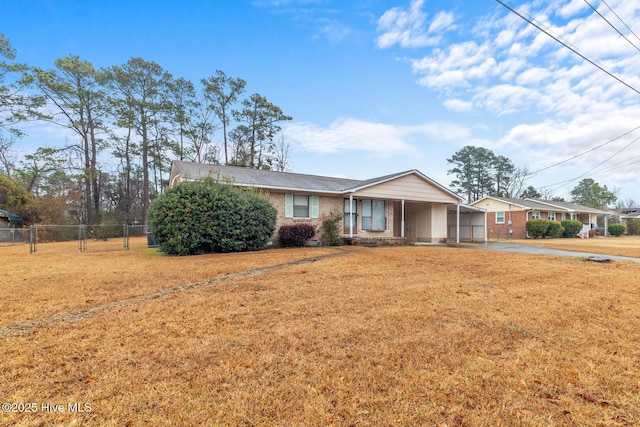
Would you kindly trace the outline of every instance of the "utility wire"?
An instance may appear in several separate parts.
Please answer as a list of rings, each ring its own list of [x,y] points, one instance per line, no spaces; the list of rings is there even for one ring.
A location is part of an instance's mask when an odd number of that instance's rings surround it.
[[[626,28],[640,41],[640,37],[626,24],[614,10],[609,6],[605,0],[601,0],[604,5],[611,11]]]
[[[566,42],[553,35],[549,32],[542,28],[542,26],[528,18],[500,0],[495,0],[500,4],[536,28],[579,56],[616,80],[635,92],[640,95],[640,91],[612,73],[607,70],[602,66],[587,57],[581,53],[575,48],[571,46]]]
[[[639,126],[619,136],[587,150],[581,153],[564,160],[543,168],[530,172],[531,176],[554,167],[568,162],[591,152],[597,149],[614,142],[622,138],[639,129],[640,129],[640,126]]]
[[[640,51],[640,48],[637,46],[619,30],[604,16],[592,5],[586,0],[583,1],[596,13],[606,22],[622,37],[632,45],[636,50]],[[618,19],[620,19],[619,16]]]
[[[548,187],[552,187],[556,185],[560,185],[558,187],[554,188],[553,192],[554,191],[566,185],[571,182],[575,181],[587,175],[611,159],[616,156],[636,142],[640,139],[640,137],[638,137],[604,160],[592,168],[577,177],[564,181],[541,187],[543,188]]]

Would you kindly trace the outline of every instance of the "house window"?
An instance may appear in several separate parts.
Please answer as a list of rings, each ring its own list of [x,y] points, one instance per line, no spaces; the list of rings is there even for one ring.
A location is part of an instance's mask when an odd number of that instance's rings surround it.
[[[383,200],[362,200],[362,230],[379,231],[383,231],[387,229],[387,202]]]
[[[577,214],[573,213],[570,213],[569,216],[570,220],[577,220]]]
[[[504,224],[505,222],[505,212],[503,211],[499,212],[496,212],[496,216],[495,220],[496,224]]]
[[[553,221],[557,220],[556,219],[556,213],[554,212],[551,212],[547,213],[547,219]]]
[[[534,211],[532,212],[531,213],[531,219],[540,219],[541,215],[540,216],[540,212]]]
[[[299,195],[293,195],[293,217],[308,218],[309,216],[309,196]]]
[[[301,195],[293,194],[285,194],[285,217],[290,218],[318,218],[319,204],[319,200],[318,196]]]
[[[357,230],[357,200],[353,199],[353,206],[351,203],[350,199],[344,198],[344,226],[345,230]],[[352,212],[352,205],[354,210]]]

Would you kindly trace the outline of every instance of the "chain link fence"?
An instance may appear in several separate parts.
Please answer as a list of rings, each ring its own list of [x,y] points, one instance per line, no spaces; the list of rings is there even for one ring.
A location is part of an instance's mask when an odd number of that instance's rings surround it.
[[[16,245],[21,244],[27,244],[29,241],[29,229],[7,228],[0,228],[0,246]]]
[[[129,250],[133,248],[155,247],[153,240],[146,230],[146,226],[140,225],[115,224],[107,225],[35,225],[27,229],[15,229],[20,232],[20,243],[28,243],[30,253],[51,253],[74,252],[84,253]],[[5,235],[0,232],[0,239]]]

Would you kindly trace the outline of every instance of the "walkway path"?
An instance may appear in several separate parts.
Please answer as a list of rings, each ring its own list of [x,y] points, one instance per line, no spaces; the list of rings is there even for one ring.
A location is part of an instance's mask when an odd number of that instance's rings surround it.
[[[147,294],[109,302],[93,307],[71,310],[67,312],[53,316],[22,322],[0,327],[0,339],[25,333],[37,326],[62,322],[77,322],[92,317],[109,310],[128,306],[146,301],[168,297],[175,294],[197,288],[210,286],[237,279],[264,274],[272,271],[315,262],[330,258],[351,254],[353,251],[347,248],[337,248],[332,252],[327,254],[299,259],[288,262],[260,267],[228,274],[161,290]]]

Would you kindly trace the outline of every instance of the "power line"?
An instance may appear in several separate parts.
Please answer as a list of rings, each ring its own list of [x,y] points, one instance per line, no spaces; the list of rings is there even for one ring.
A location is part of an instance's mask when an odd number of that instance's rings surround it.
[[[554,191],[564,186],[569,183],[577,180],[587,175],[605,163],[625,150],[640,139],[640,137],[638,137],[604,160],[595,166],[584,173],[576,177],[569,180],[564,181],[557,183],[544,186],[541,188],[552,187],[556,185],[560,185],[558,187],[554,188],[553,192]]]
[[[511,7],[500,0],[495,0],[500,4],[524,20],[568,49],[583,59],[607,74],[633,91],[640,95],[640,91],[612,73],[607,70],[602,66],[590,59],[573,47],[568,43],[553,35],[549,32],[542,28],[542,26],[530,19],[526,17]]]
[[[583,1],[596,13],[606,22],[622,37],[630,43],[636,50],[640,51],[640,48],[637,46],[630,40],[619,30],[604,16],[592,5],[586,0]],[[625,23],[622,20],[623,24]],[[618,19],[620,19],[619,16]]]
[[[605,0],[601,0],[604,5],[611,11],[626,28],[640,41],[640,38],[620,17],[607,3]]]
[[[596,150],[597,149],[616,141],[622,138],[639,129],[640,129],[640,126],[639,126],[621,135],[595,147],[594,147],[574,156],[551,165],[534,171],[529,174],[532,176],[543,171],[547,170],[553,167],[563,164]]]

